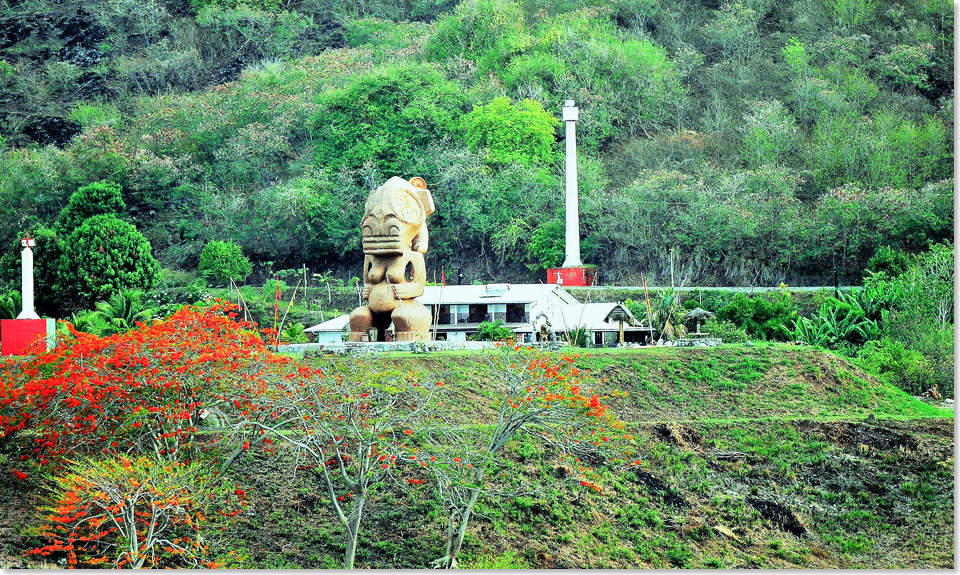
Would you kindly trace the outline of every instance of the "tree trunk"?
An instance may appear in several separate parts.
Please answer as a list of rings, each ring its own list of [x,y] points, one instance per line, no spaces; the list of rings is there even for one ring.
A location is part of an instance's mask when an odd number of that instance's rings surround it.
[[[472,489],[470,495],[469,499],[463,510],[459,514],[457,509],[452,509],[449,519],[447,550],[447,554],[443,562],[440,566],[447,569],[455,569],[457,566],[456,561],[456,557],[462,547],[466,529],[474,506],[479,496],[479,489]]]
[[[346,526],[347,532],[347,544],[344,557],[344,569],[353,569],[359,530],[362,514],[364,501],[361,497],[357,503],[356,515],[352,518]]]

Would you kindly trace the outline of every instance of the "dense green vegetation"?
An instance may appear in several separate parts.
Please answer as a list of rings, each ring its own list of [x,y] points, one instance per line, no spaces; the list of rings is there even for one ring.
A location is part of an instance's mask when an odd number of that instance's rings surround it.
[[[464,267],[468,281],[534,280],[562,259],[562,129],[557,119],[562,100],[573,97],[582,110],[579,125],[582,250],[607,284],[666,283],[673,267],[677,285],[865,284],[861,290],[800,303],[793,294],[699,299],[717,317],[705,327],[732,342],[750,339],[799,341],[836,350],[916,395],[935,386],[952,395],[952,246],[953,214],[951,167],[953,158],[952,5],[944,1],[769,0],[717,3],[634,1],[483,0],[350,3],[312,0],[278,3],[94,0],[88,3],[9,2],[1,23],[0,162],[6,175],[0,182],[0,275],[9,309],[15,308],[19,234],[37,237],[37,308],[100,332],[107,327],[92,310],[124,289],[151,290],[136,305],[162,316],[208,295],[208,284],[251,278],[239,295],[256,320],[272,326],[278,286],[259,282],[278,275],[288,299],[302,276],[315,292],[292,307],[286,340],[303,340],[299,327],[352,307],[361,246],[357,227],[367,190],[394,174],[426,177],[436,199],[427,264],[436,276]],[[658,329],[682,324],[685,299],[667,289],[653,298],[651,319]],[[643,306],[633,302],[637,317],[647,320]]]
[[[119,184],[129,219],[148,240],[165,268],[195,270],[202,248],[212,241],[233,241],[262,274],[303,265],[348,279],[359,261],[358,221],[367,189],[394,174],[425,177],[439,206],[432,219],[428,269],[466,270],[468,280],[536,279],[562,246],[562,128],[556,122],[563,99],[575,99],[578,105],[584,260],[598,265],[605,283],[665,282],[672,248],[678,283],[709,285],[795,285],[857,282],[870,259],[888,246],[912,254],[952,235],[953,8],[946,0],[813,0],[718,2],[507,0],[423,0],[353,3],[319,0],[224,2],[173,0],[102,0],[54,2],[6,2],[0,24],[0,163],[6,176],[0,184],[2,249],[15,252],[17,234],[52,225],[74,191],[96,181]]]

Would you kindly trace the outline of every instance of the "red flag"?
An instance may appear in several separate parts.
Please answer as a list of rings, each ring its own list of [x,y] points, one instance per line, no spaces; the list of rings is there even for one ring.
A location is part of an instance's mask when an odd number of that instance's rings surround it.
[[[279,320],[279,302],[281,297],[281,293],[279,280],[279,276],[276,276],[276,280],[275,303],[275,329]]]
[[[444,287],[445,285],[445,274],[443,270],[441,270],[441,283]]]

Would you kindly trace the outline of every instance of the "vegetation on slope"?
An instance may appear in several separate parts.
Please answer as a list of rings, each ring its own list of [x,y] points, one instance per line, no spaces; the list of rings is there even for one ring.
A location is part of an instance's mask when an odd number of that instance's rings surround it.
[[[15,235],[52,221],[75,189],[104,179],[121,184],[128,213],[166,267],[195,269],[201,250],[210,241],[234,241],[263,273],[269,263],[353,276],[360,250],[356,226],[368,188],[395,174],[426,177],[439,207],[431,222],[430,270],[466,268],[468,279],[532,279],[557,260],[562,217],[561,128],[555,126],[553,150],[514,148],[516,125],[488,126],[483,140],[471,135],[470,116],[505,97],[515,109],[538,105],[556,119],[563,100],[572,97],[582,109],[579,130],[584,255],[609,283],[666,278],[672,248],[679,283],[743,285],[822,283],[859,277],[871,256],[886,245],[913,253],[952,235],[953,10],[947,1],[758,0],[715,3],[618,0],[592,2],[484,0],[345,3],[319,0],[244,3],[171,0],[98,0],[56,3],[10,1],[1,24],[0,162],[8,176],[0,185],[3,251],[15,252]]]
[[[466,538],[460,566],[469,568],[792,567],[953,567],[953,412],[920,402],[868,376],[841,358],[811,349],[772,345],[698,350],[595,351],[575,359],[576,366],[591,370],[613,411],[629,424],[630,448],[641,464],[626,470],[608,468],[600,460],[588,462],[599,472],[600,492],[560,484],[564,464],[533,434],[521,434],[507,446],[508,497],[481,499]],[[322,481],[307,468],[289,473],[296,454],[281,447],[275,455],[256,452],[231,470],[229,480],[247,493],[250,503],[223,535],[209,540],[219,560],[236,567],[285,568],[337,567],[342,553],[342,528],[330,511]],[[369,518],[357,547],[358,567],[422,568],[443,553],[444,515],[429,483],[410,486],[405,472],[378,493],[365,512]],[[442,378],[455,394],[444,404],[453,421],[478,424],[499,399],[489,393],[493,371],[482,355],[450,352],[435,356],[385,356],[386,370],[413,371],[421,382]],[[14,526],[34,521],[24,510],[38,495],[26,485],[3,477],[3,511],[8,520],[3,554],[5,565],[25,565],[19,551],[38,544],[37,537]]]

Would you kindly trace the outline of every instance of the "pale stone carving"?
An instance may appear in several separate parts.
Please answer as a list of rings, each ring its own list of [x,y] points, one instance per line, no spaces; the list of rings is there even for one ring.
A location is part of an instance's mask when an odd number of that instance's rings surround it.
[[[363,299],[367,302],[350,314],[350,341],[361,341],[371,328],[377,330],[376,341],[385,341],[387,328],[393,323],[397,341],[420,341],[429,339],[431,316],[429,309],[413,299],[423,294],[426,281],[424,254],[428,247],[427,217],[435,211],[432,196],[423,179],[415,178],[409,181],[399,177],[393,177],[372,192],[367,200],[361,225],[364,259],[364,279]]]

